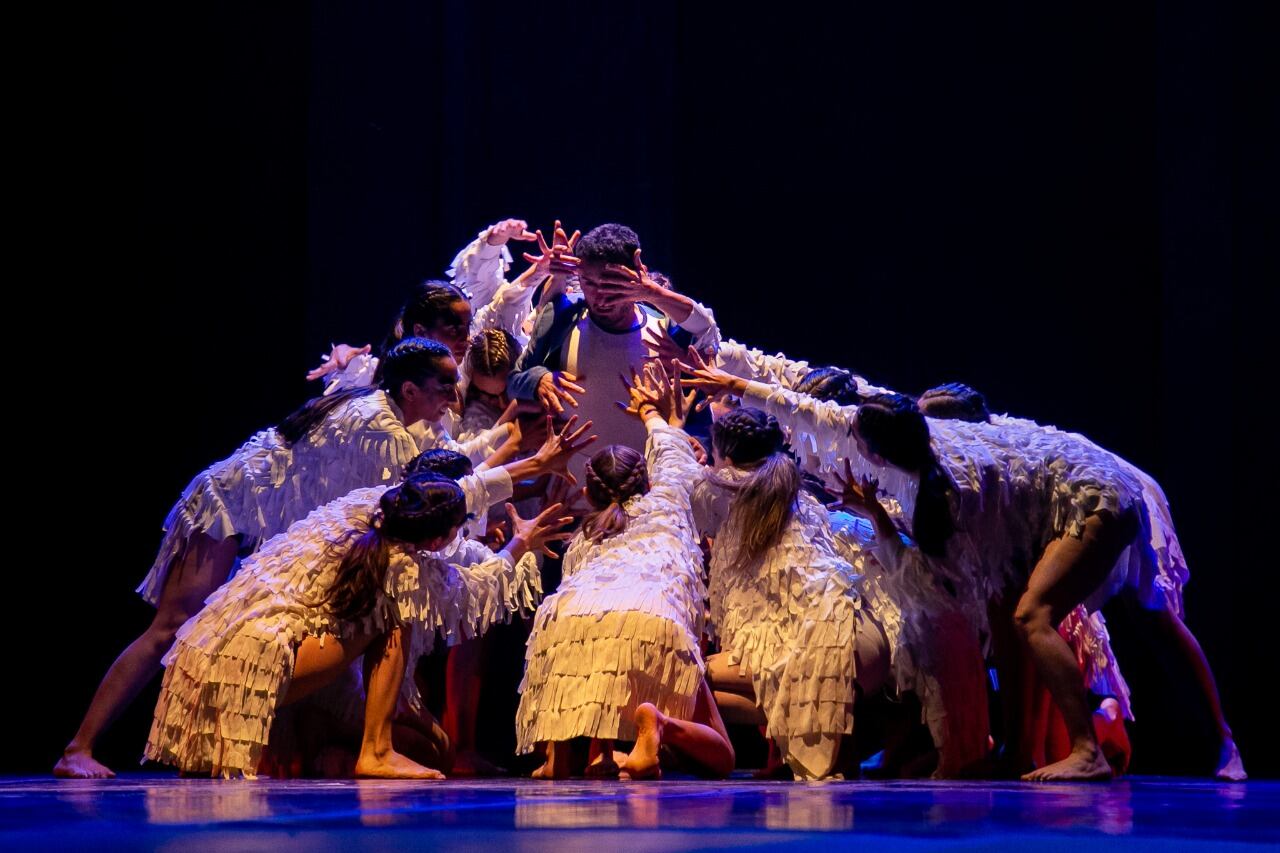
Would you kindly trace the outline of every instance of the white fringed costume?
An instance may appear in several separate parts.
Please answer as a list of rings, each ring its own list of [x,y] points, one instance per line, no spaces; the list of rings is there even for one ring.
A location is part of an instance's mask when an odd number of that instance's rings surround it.
[[[172,764],[189,773],[254,776],[280,701],[287,693],[298,646],[307,636],[331,635],[343,639],[384,632],[400,624],[412,630],[406,658],[409,673],[417,659],[432,648],[437,631],[447,638],[474,636],[515,610],[533,607],[540,592],[539,575],[532,554],[515,563],[507,552],[496,555],[484,548],[483,561],[463,566],[393,545],[383,588],[371,612],[357,623],[338,622],[327,610],[322,599],[335,580],[337,568],[358,535],[366,531],[386,486],[361,489],[319,508],[267,543],[246,562],[239,573],[207,599],[204,609],[180,628],[175,645],[164,657],[166,669],[144,758]],[[402,697],[415,707],[420,702],[411,677],[404,678]]]
[[[743,566],[734,567],[741,535],[729,517],[734,491],[721,483],[739,484],[750,472],[731,467],[706,473],[694,494],[695,515],[700,532],[713,537],[709,591],[712,628],[729,660],[751,676],[757,704],[767,718],[767,735],[773,738],[798,779],[822,779],[833,774],[841,737],[852,732],[855,679],[855,645],[860,622],[870,630],[879,631],[863,612],[854,568],[837,554],[827,511],[808,492],[800,492],[796,509],[779,542],[763,556]]]
[[[928,418],[936,457],[955,487],[952,508],[957,530],[947,544],[947,559],[929,561],[930,570],[949,581],[969,604],[974,624],[986,627],[986,603],[1023,586],[1048,542],[1063,536],[1079,537],[1089,516],[1097,512],[1133,513],[1140,529],[1131,546],[1120,556],[1110,576],[1086,604],[1092,612],[1128,578],[1157,574],[1151,521],[1141,483],[1109,453],[1079,437],[1027,421],[1008,420],[990,424]],[[743,400],[776,416],[797,440],[804,441],[819,461],[822,472],[840,471],[843,459],[850,459],[855,470],[879,477],[881,489],[900,505],[903,518],[911,519],[918,483],[915,477],[895,469],[871,466],[859,453],[851,431],[857,407],[842,407],[774,386],[750,382]]]
[[[703,626],[706,591],[702,578],[702,556],[698,546],[690,508],[691,492],[700,470],[684,432],[650,419],[646,455],[651,489],[628,500],[623,507],[629,519],[624,532],[593,543],[580,533],[572,540],[563,561],[563,578],[556,592],[546,598],[537,611],[527,645],[526,668],[516,722],[518,752],[529,752],[541,741],[563,741],[575,737],[634,740],[634,709],[647,701],[669,716],[690,720],[704,668],[699,646]]]
[[[182,555],[190,536],[198,531],[216,540],[239,534],[250,548],[281,532],[315,508],[359,488],[381,484],[392,485],[400,481],[404,467],[419,454],[420,444],[413,427],[405,427],[401,411],[383,390],[378,390],[341,402],[321,423],[292,445],[287,447],[273,427],[258,433],[231,456],[203,471],[190,483],[164,522],[165,534],[156,560],[137,591],[151,604],[157,604],[170,566]],[[464,487],[470,512],[486,511],[490,504],[511,495],[510,478],[503,472],[482,473]]]
[[[165,535],[155,563],[137,590],[151,604],[157,604],[170,564],[183,554],[190,535],[199,532],[219,541],[237,534],[258,542],[274,536],[315,508],[360,487],[398,482],[403,467],[419,453],[418,445],[405,426],[402,415],[386,393],[380,390],[342,402],[313,431],[288,447],[273,427],[259,432],[230,456],[195,476],[164,522]]]

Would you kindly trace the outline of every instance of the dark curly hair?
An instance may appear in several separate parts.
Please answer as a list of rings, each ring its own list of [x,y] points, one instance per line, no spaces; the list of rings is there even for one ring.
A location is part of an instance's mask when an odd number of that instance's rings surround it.
[[[610,223],[598,226],[585,234],[574,247],[574,254],[584,262],[593,262],[631,266],[634,262],[634,252],[641,247],[639,238],[635,231],[625,225]]]
[[[474,470],[471,460],[464,454],[444,448],[434,448],[423,452],[413,459],[405,468],[404,475],[406,479],[415,475],[425,473],[433,473],[456,481],[461,478],[472,474]]]
[[[811,370],[794,386],[793,390],[823,401],[831,401],[843,406],[859,405],[864,400],[859,393],[856,379],[851,372],[837,367],[819,367]]]

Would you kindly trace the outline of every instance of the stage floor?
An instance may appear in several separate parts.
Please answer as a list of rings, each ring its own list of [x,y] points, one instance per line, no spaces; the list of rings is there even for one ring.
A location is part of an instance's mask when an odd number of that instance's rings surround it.
[[[254,851],[415,849],[618,853],[637,850],[721,850],[740,847],[804,850],[856,844],[866,850],[970,850],[1028,848],[1057,851],[1280,848],[1280,781],[1238,785],[1156,778],[1133,778],[1108,784],[1038,786],[1013,783],[840,782],[822,784],[673,781],[653,783],[538,782],[514,779],[423,783],[360,781],[236,781],[180,780],[170,776],[130,775],[107,781],[57,781],[47,778],[0,778],[0,849],[92,850],[161,849],[193,853],[216,850]]]

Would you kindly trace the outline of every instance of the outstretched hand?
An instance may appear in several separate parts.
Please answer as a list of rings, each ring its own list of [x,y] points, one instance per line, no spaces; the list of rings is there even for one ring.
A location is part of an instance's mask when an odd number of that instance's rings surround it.
[[[330,354],[322,356],[322,363],[307,373],[306,379],[310,381],[322,379],[332,374],[346,369],[352,360],[358,356],[369,354],[371,350],[371,344],[358,348],[343,344],[332,345]]]
[[[547,546],[551,541],[567,541],[573,535],[562,528],[574,521],[572,516],[554,516],[563,509],[560,503],[550,505],[535,517],[527,520],[520,517],[511,503],[506,503],[505,508],[511,523],[512,536],[510,541],[513,549],[521,549],[531,552],[541,551],[546,556],[554,557],[557,555]]]
[[[576,485],[576,479],[568,470],[568,464],[572,457],[597,440],[598,436],[582,437],[594,424],[590,419],[574,430],[578,418],[575,414],[567,421],[562,429],[557,432],[553,427],[550,416],[547,417],[548,437],[532,458],[537,466],[538,473],[546,473],[565,479]]]
[[[578,404],[577,399],[572,395],[585,393],[587,389],[576,383],[576,375],[566,372],[550,372],[541,376],[536,389],[536,395],[546,414],[564,414],[564,402],[576,408]]]
[[[573,253],[574,248],[581,235],[576,229],[572,236],[567,236],[560,221],[555,220],[552,243],[548,245],[540,229],[530,237],[537,242],[540,254],[536,255],[527,252],[523,253],[524,259],[533,265],[538,275],[572,275],[576,272],[581,262]]]
[[[722,393],[741,394],[746,388],[746,380],[731,374],[711,364],[695,348],[691,347],[687,351],[689,362],[679,362],[679,368],[691,376],[683,381],[685,386],[704,391],[710,396]]]
[[[485,236],[485,241],[488,245],[499,246],[504,244],[511,240],[530,242],[535,240],[535,235],[529,232],[527,222],[519,219],[507,219],[495,224],[489,228]]]

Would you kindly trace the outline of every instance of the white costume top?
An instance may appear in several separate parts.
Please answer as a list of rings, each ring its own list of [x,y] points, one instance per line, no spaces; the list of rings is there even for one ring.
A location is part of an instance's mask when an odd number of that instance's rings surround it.
[[[673,717],[690,720],[704,669],[700,649],[706,592],[702,577],[702,561],[690,509],[690,495],[700,471],[684,432],[652,420],[646,453],[650,489],[623,504],[629,521],[623,532],[594,543],[579,532],[566,551],[560,587],[539,606],[527,644],[526,667],[516,725],[519,752],[528,752],[540,741],[561,741],[579,737],[635,739],[634,710],[647,701]]]
[[[1041,426],[1030,420],[1013,418],[1007,415],[992,416],[992,424],[1013,426],[1022,425],[1065,434],[1075,440],[1091,445],[1106,454],[1140,483],[1150,525],[1150,546],[1155,557],[1154,562],[1146,561],[1139,563],[1140,570],[1127,576],[1126,583],[1134,588],[1142,605],[1149,609],[1169,609],[1180,618],[1184,616],[1183,589],[1188,580],[1190,573],[1175,531],[1167,498],[1154,478],[1117,455],[1099,447],[1080,433],[1066,433],[1053,426]]]
[[[855,677],[855,645],[858,616],[862,603],[857,586],[859,578],[852,566],[837,554],[827,511],[808,492],[800,491],[795,510],[778,543],[746,566],[735,567],[740,536],[729,517],[734,491],[725,485],[743,482],[751,472],[732,467],[706,472],[694,492],[694,511],[700,532],[713,537],[709,591],[711,624],[730,663],[750,673],[757,703],[767,719],[767,734],[774,739],[798,779],[824,778],[833,774],[841,736],[852,732]]]
[[[731,339],[721,342],[716,354],[716,365],[735,376],[768,384],[775,384],[792,390],[814,367],[806,361],[794,361],[780,353],[771,356],[760,350],[748,347]],[[866,396],[883,393],[890,393],[888,389],[872,384],[860,375],[852,374],[859,394]]]
[[[400,624],[412,629],[406,656],[409,673],[419,656],[429,651],[438,631],[448,639],[481,633],[493,622],[534,603],[541,588],[535,562],[530,554],[515,563],[509,553],[475,552],[476,563],[464,566],[448,563],[431,554],[414,554],[401,545],[393,545],[382,588],[370,613],[355,623],[337,621],[323,602],[344,556],[367,527],[387,486],[360,489],[319,508],[268,542],[246,561],[238,574],[209,597],[203,609],[180,629],[174,646],[164,657],[166,671],[145,753],[146,758],[173,764],[189,772],[252,776],[256,770],[280,701],[287,692],[298,646],[307,636],[346,639],[358,634],[383,633]],[[418,700],[412,677],[406,677],[402,691],[411,704]]]
[[[976,424],[953,420],[928,419],[936,457],[954,486],[952,513],[957,529],[947,544],[947,559],[929,561],[933,571],[947,578],[968,603],[975,625],[986,626],[986,603],[1024,584],[1047,543],[1061,536],[1081,536],[1086,519],[1095,512],[1135,512],[1141,529],[1132,546],[1123,553],[1110,577],[1088,603],[1092,612],[1132,573],[1147,571],[1142,563],[1156,560],[1149,543],[1151,526],[1139,481],[1096,445],[1065,433],[1025,422]],[[897,469],[872,466],[861,456],[850,432],[857,409],[824,402],[774,386],[751,382],[743,398],[767,410],[790,428],[794,440],[806,442],[826,472],[837,470],[838,459],[849,458],[854,468],[879,478],[881,488],[901,505],[903,518],[911,519],[918,483],[915,476]]]
[[[188,538],[198,531],[218,541],[237,534],[259,542],[277,534],[315,508],[360,487],[399,482],[403,467],[417,455],[419,446],[403,422],[402,414],[385,393],[380,390],[341,402],[315,429],[288,447],[273,428],[259,432],[230,456],[195,476],[164,522],[165,535],[157,559],[137,591],[150,603],[157,603],[170,563],[184,552]]]

